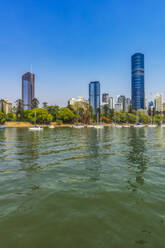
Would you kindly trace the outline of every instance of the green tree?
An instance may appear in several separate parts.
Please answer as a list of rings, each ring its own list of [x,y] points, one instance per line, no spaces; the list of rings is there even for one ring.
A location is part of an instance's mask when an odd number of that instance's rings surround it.
[[[109,106],[108,104],[107,104],[103,106],[103,115],[107,117],[109,117],[109,111],[110,113]]]
[[[53,105],[51,106],[47,106],[48,113],[52,115],[53,117],[53,121],[56,121],[58,112],[59,112],[60,108],[58,105]]]
[[[95,120],[94,119],[93,107],[88,104],[88,106],[86,112],[87,117],[86,120],[87,118],[87,123],[90,123]]]
[[[78,110],[79,114],[79,121],[82,122],[84,121],[84,115],[85,111],[84,108],[80,107],[79,108]]]
[[[25,111],[24,116],[24,118],[28,121],[32,123],[43,124],[47,124],[51,122],[53,118],[54,117],[50,114],[48,112],[46,109],[36,108],[34,109]]]
[[[47,102],[43,102],[43,108],[46,109],[47,109],[48,105],[48,103]]]
[[[132,123],[136,123],[136,115],[131,113],[128,113],[128,122],[134,124]]]
[[[0,110],[4,113],[4,105],[5,101],[6,100],[2,99],[0,101],[1,106]]]
[[[5,116],[5,115],[1,110],[0,113],[0,123],[2,124],[6,121]]]
[[[120,116],[120,122],[125,123],[127,122],[127,116],[126,112],[119,112]]]
[[[76,116],[73,112],[73,110],[72,112],[69,108],[65,107],[62,107],[64,108],[61,108],[57,115],[57,119],[60,120],[61,120],[65,123],[72,123],[76,120]]]
[[[113,117],[113,121],[116,123],[120,123],[121,119],[120,121],[120,112],[114,112]]]
[[[23,106],[23,100],[22,99],[18,99],[17,101],[16,99],[16,119],[19,121],[21,121],[23,118],[24,107]]]
[[[29,117],[32,111],[33,110],[24,110],[23,117],[24,122],[25,121],[29,121]]]
[[[32,109],[38,108],[39,106],[39,100],[37,98],[33,98],[32,101],[32,106],[31,104]]]
[[[6,121],[16,121],[16,114],[14,113],[8,113],[6,116]]]
[[[154,120],[155,118],[155,124],[156,122],[159,126],[162,122],[163,120],[163,118],[161,114],[156,114]]]
[[[139,122],[146,124],[153,122],[152,121],[150,116],[139,111],[138,110]]]
[[[95,120],[98,122],[100,122],[100,115],[101,111],[100,108],[98,108],[96,109]]]
[[[13,106],[12,111],[14,113],[16,113],[16,108],[17,107]]]

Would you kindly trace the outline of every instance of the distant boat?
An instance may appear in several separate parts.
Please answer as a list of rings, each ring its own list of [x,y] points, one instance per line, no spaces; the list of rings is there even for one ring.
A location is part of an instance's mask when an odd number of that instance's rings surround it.
[[[54,129],[55,127],[52,125],[49,126],[50,129]]]
[[[130,128],[130,125],[124,125],[121,127]]]
[[[96,126],[92,125],[87,125],[87,128],[94,128]]]
[[[80,129],[85,127],[81,125],[80,125],[74,125],[70,127],[75,128]]]
[[[161,124],[161,127],[164,128],[165,128],[165,124]]]
[[[99,129],[103,129],[105,127],[102,125],[95,125],[94,128]]]
[[[0,129],[5,129],[5,126],[0,126]]]
[[[158,126],[155,124],[149,124],[148,127],[155,128]],[[165,126],[164,125],[164,127],[165,127]]]
[[[122,125],[116,124],[115,127],[118,128],[122,128]]]
[[[39,131],[43,130],[43,128],[39,126],[35,125],[35,126],[28,129],[31,131]]]
[[[136,123],[138,124],[134,125],[134,128],[142,128],[146,126],[144,124]]]

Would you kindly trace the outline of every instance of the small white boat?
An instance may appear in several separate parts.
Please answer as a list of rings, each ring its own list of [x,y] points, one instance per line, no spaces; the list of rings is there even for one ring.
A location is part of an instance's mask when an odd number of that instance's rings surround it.
[[[122,125],[115,125],[116,128],[122,128]]]
[[[158,126],[155,124],[149,124],[148,127],[152,128],[156,128]]]
[[[48,127],[51,129],[53,129],[56,128],[52,125]]]
[[[165,128],[165,124],[162,124],[161,127],[164,128]]]
[[[94,128],[94,125],[87,125],[87,128]]]
[[[123,127],[127,128],[131,128],[130,127],[129,125],[123,125]]]
[[[39,126],[35,126],[28,129],[31,131],[39,131],[43,130],[43,128]]]
[[[76,125],[72,126],[72,128],[75,128],[80,129],[85,127],[80,125],[79,125]]]
[[[103,129],[105,127],[102,125],[95,125],[94,128],[99,129]]]
[[[145,125],[141,124],[139,125],[134,125],[134,128],[141,128],[145,127]]]

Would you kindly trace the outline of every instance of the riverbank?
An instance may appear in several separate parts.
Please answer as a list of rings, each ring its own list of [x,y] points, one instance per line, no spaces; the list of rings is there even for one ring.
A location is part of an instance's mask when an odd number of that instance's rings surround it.
[[[5,122],[4,126],[7,128],[27,128],[35,126],[29,122],[28,122]],[[58,124],[55,122],[53,122],[49,124],[41,124],[38,126],[45,127],[50,127],[48,126],[53,125],[55,127],[70,127],[74,125],[77,125],[77,123],[71,124]],[[116,125],[115,123],[102,123],[103,126],[108,127],[112,127]],[[128,123],[126,124],[122,123],[124,124],[120,124],[120,126],[131,126],[129,127],[136,125],[134,124],[128,124]],[[86,124],[79,124],[86,127],[87,126],[89,125]],[[145,126],[148,126],[146,123]],[[95,125],[97,124],[92,124]]]
[[[35,124],[31,124],[30,122],[5,122],[4,126],[7,128],[23,128],[27,127],[27,128],[35,126],[33,125]],[[73,125],[74,124],[64,124],[58,125],[55,123],[50,123],[49,125],[47,124],[39,124],[39,126],[44,127],[50,127],[48,126],[52,125],[56,127],[69,127]]]

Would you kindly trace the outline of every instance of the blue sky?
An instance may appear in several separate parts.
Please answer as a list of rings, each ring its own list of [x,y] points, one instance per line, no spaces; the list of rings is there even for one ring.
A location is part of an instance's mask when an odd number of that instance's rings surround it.
[[[30,65],[32,64],[33,71],[36,75],[36,97],[39,97],[40,102],[47,101],[52,104],[66,105],[69,98],[73,97],[82,96],[88,98],[88,83],[93,80],[99,80],[101,84],[101,88],[102,92],[108,92],[113,96],[124,94],[130,97],[131,81],[131,62],[130,58],[133,53],[137,52],[141,52],[145,54],[145,83],[146,95],[150,98],[152,94],[159,92],[165,94],[165,0],[50,0],[0,0],[0,7],[0,98],[7,98],[14,101],[21,96],[21,75],[30,70]]]

